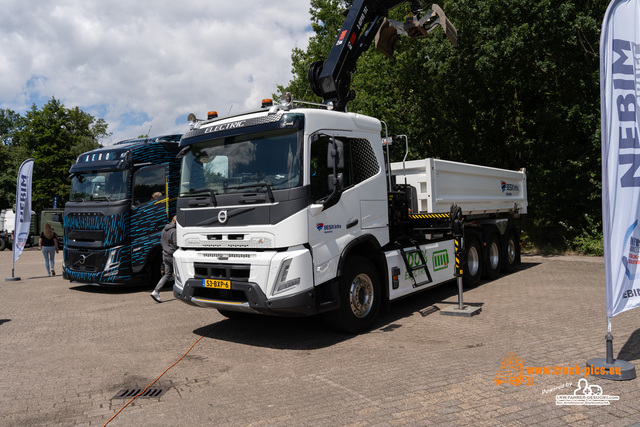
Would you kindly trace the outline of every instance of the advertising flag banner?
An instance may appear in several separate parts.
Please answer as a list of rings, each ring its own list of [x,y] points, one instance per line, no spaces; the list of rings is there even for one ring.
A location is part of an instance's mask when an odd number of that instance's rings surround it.
[[[640,178],[640,117],[639,113],[640,101],[640,0],[612,0],[606,12],[602,27],[600,51],[602,157],[602,191],[607,313],[608,318],[630,309],[640,306]]]
[[[14,265],[22,252],[29,237],[31,217],[31,203],[32,181],[32,176],[34,159],[27,159],[21,165],[18,172],[16,194],[16,209],[15,216],[14,239],[13,261]]]

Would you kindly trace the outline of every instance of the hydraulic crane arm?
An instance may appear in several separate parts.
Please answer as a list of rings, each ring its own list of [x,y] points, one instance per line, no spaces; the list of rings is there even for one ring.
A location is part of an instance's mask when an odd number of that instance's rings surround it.
[[[408,1],[388,0],[355,0],[349,10],[335,43],[326,60],[314,62],[310,67],[308,75],[310,85],[315,94],[323,98],[325,104],[331,103],[335,110],[344,111],[348,101],[354,99],[355,93],[350,87],[351,75],[355,70],[357,60],[369,47],[375,38],[377,48],[391,58],[394,45],[399,33],[413,38],[425,36],[438,26],[442,26],[451,41],[456,44],[456,31],[439,6],[434,4],[420,19],[420,8],[416,1],[411,1],[412,15],[403,23],[386,19],[389,11]]]

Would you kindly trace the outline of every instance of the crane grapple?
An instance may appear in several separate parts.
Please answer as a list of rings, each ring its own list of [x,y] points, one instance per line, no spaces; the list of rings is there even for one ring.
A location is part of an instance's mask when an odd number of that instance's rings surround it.
[[[403,23],[386,18],[390,10],[406,2],[395,0],[355,0],[349,10],[344,23],[326,60],[314,62],[309,68],[308,77],[310,86],[314,93],[322,98],[324,103],[339,111],[346,111],[346,104],[355,97],[355,92],[350,87],[351,74],[355,71],[357,59],[366,51],[375,39],[376,47],[391,58],[397,37],[402,34],[412,38],[426,36],[439,26],[443,28],[449,39],[456,45],[457,39],[456,30],[439,6],[434,4],[423,14],[417,2],[411,1],[412,15]]]

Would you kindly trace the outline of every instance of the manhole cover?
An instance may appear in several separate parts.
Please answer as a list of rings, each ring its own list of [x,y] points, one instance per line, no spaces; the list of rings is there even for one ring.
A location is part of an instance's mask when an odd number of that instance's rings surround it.
[[[135,396],[138,398],[158,398],[165,394],[168,390],[168,388],[164,387],[149,388],[144,391],[144,393],[140,394],[144,389],[144,388],[131,387],[120,390],[112,399],[124,399],[131,398]],[[136,395],[141,394],[138,396]]]

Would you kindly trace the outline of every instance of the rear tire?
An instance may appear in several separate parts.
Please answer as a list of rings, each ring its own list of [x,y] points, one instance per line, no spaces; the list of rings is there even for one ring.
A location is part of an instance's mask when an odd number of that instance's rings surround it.
[[[327,324],[332,328],[339,331],[354,334],[359,333],[371,328],[378,315],[381,299],[380,282],[376,268],[368,259],[357,256],[349,259],[345,264],[346,266],[339,280],[339,287],[340,307],[336,310],[324,314],[324,318]]]
[[[482,248],[480,240],[477,236],[473,234],[465,237],[463,276],[463,282],[466,287],[472,287],[477,285],[480,281],[482,273]]]
[[[489,236],[487,243],[487,247],[486,258],[484,264],[484,276],[488,279],[492,280],[497,279],[502,269],[503,257],[503,252],[501,246],[500,238],[497,232],[492,232]]]
[[[0,238],[0,251],[4,251],[5,250],[7,246],[6,242],[4,238]]]
[[[505,242],[503,261],[503,269],[505,272],[510,273],[514,271],[518,261],[519,257],[519,243],[516,234],[515,230],[507,230],[507,236]]]

